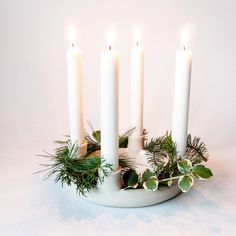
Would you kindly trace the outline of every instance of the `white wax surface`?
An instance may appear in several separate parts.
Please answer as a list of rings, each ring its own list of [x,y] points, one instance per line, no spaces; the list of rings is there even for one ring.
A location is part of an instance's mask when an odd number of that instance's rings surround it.
[[[131,128],[135,127],[136,128],[133,134],[133,135],[138,136],[139,136],[143,135],[143,94],[144,72],[144,51],[142,47],[138,46],[132,49],[131,56]]]
[[[189,104],[190,88],[191,72],[192,56],[192,52],[188,50],[179,50],[176,54],[176,61],[175,84],[174,97],[173,108],[172,135],[173,139],[177,144],[178,155],[185,155],[187,137],[188,131],[188,120]]]
[[[81,51],[77,48],[69,48],[67,52],[67,69],[68,85],[69,119],[70,138],[73,144],[77,141],[79,146],[84,140],[83,113],[83,99],[82,76],[82,70],[81,55]]]
[[[101,52],[101,154],[105,159],[108,163],[112,164],[115,171],[118,167],[118,107],[118,85],[119,67],[119,63],[118,52],[110,50]]]

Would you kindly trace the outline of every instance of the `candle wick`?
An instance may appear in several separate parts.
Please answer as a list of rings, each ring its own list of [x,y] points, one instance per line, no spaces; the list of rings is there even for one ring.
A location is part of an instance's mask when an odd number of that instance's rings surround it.
[[[109,45],[109,50],[111,50],[111,45]]]
[[[136,43],[137,48],[139,45],[138,40]]]
[[[75,47],[74,43],[71,43],[71,46],[74,48]]]
[[[186,50],[186,46],[184,44],[183,46],[183,50]]]

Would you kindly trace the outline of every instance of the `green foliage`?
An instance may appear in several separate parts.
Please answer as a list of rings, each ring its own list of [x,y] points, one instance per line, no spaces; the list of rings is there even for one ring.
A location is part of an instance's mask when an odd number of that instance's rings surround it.
[[[135,170],[135,164],[133,159],[128,158],[124,155],[119,156],[119,164],[122,169],[123,188],[143,188],[149,191],[156,191],[160,185],[170,186],[178,181],[178,185],[182,192],[188,192],[194,183],[194,178],[204,180],[208,179],[213,176],[211,170],[200,164],[203,161],[207,161],[209,156],[206,146],[198,137],[191,138],[190,134],[187,140],[186,155],[183,157],[178,156],[176,145],[172,140],[171,134],[167,132],[164,136],[152,139],[148,142],[146,141],[144,149],[146,152],[147,160],[153,170],[147,169],[139,176]],[[46,179],[55,174],[55,182],[59,182],[63,185],[65,184],[70,185],[75,184],[77,192],[83,195],[96,188],[98,183],[102,183],[104,179],[112,169],[112,165],[106,163],[102,157],[96,156],[95,152],[101,150],[101,134],[99,130],[95,131],[89,122],[91,129],[91,135],[85,131],[85,138],[88,144],[87,155],[78,157],[78,146],[70,144],[69,137],[67,141],[55,141],[59,146],[53,155],[46,152],[44,156],[49,158],[51,163],[45,166],[46,168],[42,171],[48,171],[44,178]],[[128,137],[132,134],[135,129],[130,129],[119,137],[119,148],[127,148],[128,144]]]
[[[190,176],[183,176],[179,178],[178,185],[182,192],[186,193],[187,192],[188,192],[193,185],[194,183],[194,179]]]
[[[90,122],[89,125],[92,132],[91,136],[86,130],[85,133],[85,138],[87,142],[87,152],[86,156],[88,156],[92,154],[97,151],[101,150],[101,134],[100,130],[95,131]],[[122,169],[125,169],[134,168],[134,162],[131,158],[127,158],[125,155],[121,155],[119,158],[119,164]],[[125,134],[119,136],[119,148],[127,148],[128,144],[128,137],[133,133],[135,129],[133,128],[128,130],[124,133]]]
[[[208,179],[213,176],[213,175],[210,169],[205,167],[206,166],[201,165],[198,165],[194,166],[191,173],[194,178],[195,176],[195,178],[203,180]]]
[[[142,182],[144,182],[148,180],[153,177],[156,177],[156,174],[149,169],[146,169],[142,174]]]
[[[152,178],[144,182],[143,185],[144,189],[148,191],[156,191],[158,188],[159,181],[158,181],[157,177],[152,177]]]
[[[153,171],[148,169],[141,175],[140,184],[143,187],[148,190],[154,190],[158,188],[158,183],[163,184],[169,187],[178,179],[178,185],[180,189],[184,192],[188,192],[194,183],[194,178],[203,180],[208,179],[213,175],[211,170],[202,165],[198,164],[203,161],[207,161],[209,156],[206,146],[198,137],[191,138],[191,135],[188,136],[186,151],[186,155],[183,157],[177,156],[176,144],[172,141],[171,134],[166,133],[166,135],[158,138],[152,139],[148,142],[146,142],[144,149],[146,150],[147,158],[150,165],[153,169]]]
[[[143,173],[141,177],[140,183],[143,187],[145,189],[149,191],[156,191],[158,188],[159,181],[158,180],[156,174],[149,169],[146,169]]]
[[[181,160],[177,162],[177,166],[180,172],[183,174],[189,173],[192,167],[192,166],[191,162],[187,159],[182,159],[184,160]]]
[[[94,131],[92,132],[92,136],[97,143],[100,144],[101,142],[101,132],[99,129],[98,131]]]
[[[123,186],[126,188],[136,188],[138,186],[139,178],[139,177],[135,170],[131,169],[130,169],[125,172],[124,173],[122,177],[123,182]]]
[[[98,136],[95,136],[99,134],[100,133],[95,133],[99,131],[94,131],[93,130],[92,135],[91,137],[87,131],[85,131],[85,139],[87,142],[87,155],[91,155],[90,154],[97,151],[101,149],[100,140],[99,142]]]
[[[87,155],[89,155],[92,153],[101,149],[101,134],[100,130],[97,130],[95,131],[90,122],[89,124],[92,132],[91,136],[86,130],[85,133],[85,138],[88,144],[87,151]],[[125,132],[123,135],[119,136],[119,148],[127,148],[128,144],[128,137],[134,132],[135,128],[132,128]]]
[[[180,174],[169,178],[163,179],[162,179],[158,182],[162,183],[163,182],[168,184],[171,181],[170,185],[171,183],[172,185],[172,181],[178,179],[178,185],[182,192],[186,193],[187,192],[188,192],[193,185],[194,183],[194,178],[202,180],[206,180],[213,176],[213,175],[210,169],[205,167],[206,166],[198,164],[196,165],[192,164],[189,160],[185,159],[183,160],[179,160],[177,163],[177,164]]]
[[[176,153],[177,153],[176,149],[176,145],[172,140],[171,134],[167,133],[166,134],[166,135],[155,139],[151,139],[150,142],[146,143],[144,148],[147,152],[147,156],[149,164],[150,164],[156,173],[159,178],[165,178],[171,176],[176,170],[177,169],[176,164]]]
[[[119,147],[122,148],[127,148],[128,144],[128,138],[135,130],[135,128],[132,128],[130,129],[123,134],[124,135],[119,136]]]
[[[55,154],[53,155],[47,153],[41,156],[48,157],[52,163],[45,165],[46,169],[42,171],[48,171],[44,178],[46,179],[53,175],[56,175],[55,180],[56,183],[59,182],[63,185],[65,184],[69,185],[73,184],[76,186],[76,190],[79,194],[86,195],[86,193],[96,188],[98,182],[102,183],[104,178],[104,177],[108,176],[109,172],[112,170],[112,166],[110,164],[106,163],[104,159],[96,156],[87,156],[78,158],[78,149],[76,145],[72,145],[71,142],[66,142],[66,146],[64,142],[59,142],[63,145],[55,150]],[[97,174],[101,172],[103,174]]]
[[[122,177],[123,183],[123,188],[133,188],[142,187],[147,190],[150,191],[156,191],[158,188],[159,181],[158,180],[156,174],[149,169],[147,169],[139,176],[136,171],[132,169],[127,169],[129,170],[125,171]]]
[[[199,137],[194,137],[193,140],[191,136],[189,133],[187,140],[186,154],[186,158],[190,160],[193,165],[198,164],[204,161],[207,161],[209,157],[209,154],[207,149],[205,143],[201,142]]]
[[[158,179],[165,179],[179,174],[185,170],[180,169],[177,163],[180,158],[177,153],[176,144],[172,140],[171,134],[165,133],[167,134],[159,138],[151,139],[148,143],[147,141],[144,148],[147,152],[148,161],[158,177]],[[195,165],[200,163],[203,161],[207,161],[209,156],[206,146],[203,142],[200,141],[200,138],[196,137],[192,139],[191,135],[188,135],[186,151],[186,155],[182,158],[189,160],[189,162],[185,161],[181,162],[187,164],[186,168],[190,168]],[[167,182],[161,182],[169,186],[173,183],[169,181]]]
[[[93,154],[95,152],[101,150],[101,136],[100,131],[95,131],[90,122],[89,124],[92,132],[91,135],[85,131],[85,138],[87,142],[87,154],[84,156],[78,156],[78,147],[74,144],[72,145],[69,138],[65,141],[54,141],[60,146],[55,149],[55,154],[51,154],[46,152],[44,155],[40,155],[50,159],[51,163],[44,165],[45,169],[39,172],[48,171],[43,179],[47,179],[53,175],[55,175],[55,182],[59,182],[63,185],[65,184],[69,185],[75,184],[76,190],[79,194],[86,195],[86,193],[97,187],[98,182],[102,183],[105,176],[107,176],[112,169],[112,165],[104,162],[106,161],[103,158]],[[133,160],[123,156],[120,157],[119,161],[120,167],[126,170],[134,167]],[[132,128],[119,137],[119,147],[127,148],[128,143],[128,138],[130,134],[135,130]],[[128,180],[129,185],[131,180]]]

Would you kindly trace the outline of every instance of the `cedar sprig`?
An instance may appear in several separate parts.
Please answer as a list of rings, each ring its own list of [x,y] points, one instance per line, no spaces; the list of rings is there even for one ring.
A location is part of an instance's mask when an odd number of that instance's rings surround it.
[[[47,173],[43,179],[47,179],[53,175],[56,175],[55,180],[56,184],[58,181],[62,186],[66,184],[66,185],[71,186],[73,183],[76,187],[76,191],[80,194],[84,196],[93,189],[96,189],[99,182],[102,183],[105,177],[109,174],[112,169],[112,165],[107,163],[106,163],[104,159],[96,156],[87,156],[78,158],[78,147],[74,144],[72,145],[70,141],[67,141],[65,146],[63,141],[59,141],[62,145],[55,150],[55,154],[50,154],[45,151],[45,154],[40,156],[48,157],[51,163],[44,165],[46,168],[39,172],[47,171]]]
[[[55,175],[55,183],[59,182],[62,186],[66,184],[66,185],[71,186],[73,183],[76,187],[76,190],[79,194],[84,195],[92,190],[97,188],[97,184],[103,182],[104,178],[108,176],[109,173],[112,169],[112,165],[105,162],[104,158],[96,155],[93,153],[101,149],[100,138],[100,131],[95,131],[90,123],[89,123],[92,131],[91,135],[85,130],[85,138],[87,142],[87,152],[85,156],[78,156],[78,146],[72,143],[67,135],[67,140],[63,141],[56,141],[54,142],[60,146],[55,149],[54,155],[44,151],[44,154],[39,156],[47,157],[51,163],[42,165],[46,168],[36,173],[43,172],[47,172],[44,177],[44,181],[53,175]],[[122,169],[134,168],[134,162],[124,154],[122,154],[119,159],[119,164]],[[128,138],[132,133],[135,129],[130,129],[119,137],[119,148],[126,148],[128,145]]]

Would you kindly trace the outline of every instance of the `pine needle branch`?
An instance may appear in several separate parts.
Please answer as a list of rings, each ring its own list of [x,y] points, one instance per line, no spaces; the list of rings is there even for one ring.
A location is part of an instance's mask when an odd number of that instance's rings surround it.
[[[77,160],[78,152],[78,147],[70,142],[67,142],[66,145],[58,147],[55,151],[55,155],[48,154],[48,158],[54,163],[46,165],[48,167],[43,170],[35,173],[43,172],[44,171],[48,173],[44,176],[44,180],[48,179],[53,175],[55,175],[55,183],[59,182],[62,186],[65,184],[69,186],[73,184],[76,186],[76,191],[80,194],[85,196],[88,192],[97,187],[98,182],[102,182],[104,177],[107,176],[112,169],[112,165],[107,163],[106,163],[104,159],[96,156],[89,156],[81,157]],[[103,176],[99,175],[99,171],[103,172]]]
[[[176,167],[177,162],[176,157],[176,145],[172,140],[171,134],[167,133],[163,136],[158,138],[152,139],[148,142],[147,141],[144,148],[147,152],[147,158],[148,162],[151,166],[159,178],[165,178],[170,176],[174,174],[177,168]]]
[[[198,164],[202,162],[203,161],[207,161],[209,157],[209,154],[205,143],[201,141],[199,137],[194,137],[193,140],[190,134],[188,136],[187,143],[186,154],[186,158],[190,160],[193,164]]]

